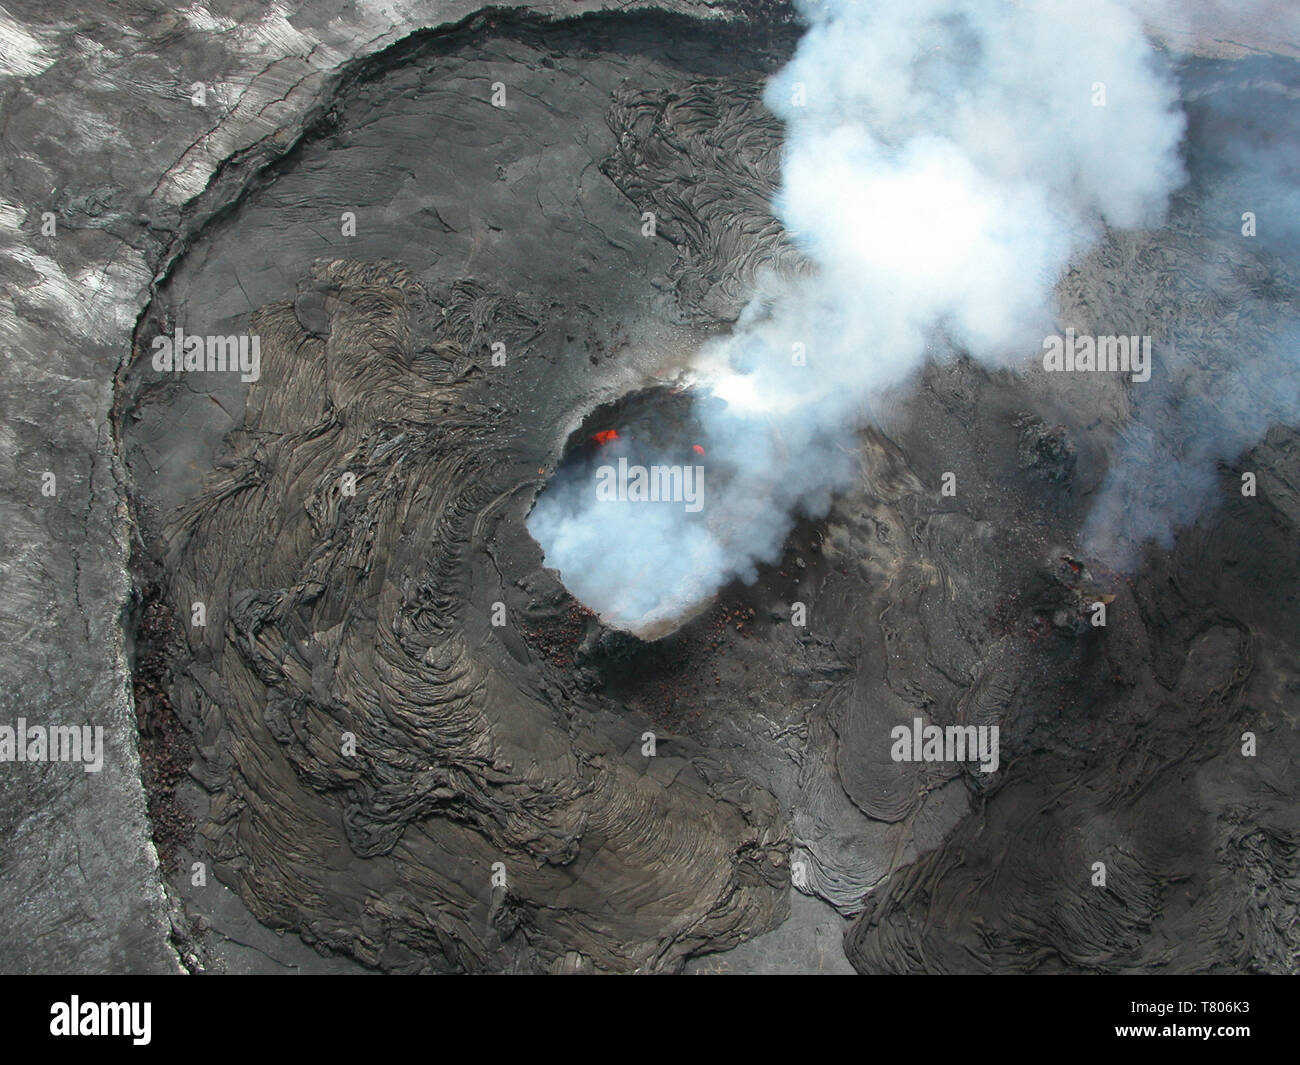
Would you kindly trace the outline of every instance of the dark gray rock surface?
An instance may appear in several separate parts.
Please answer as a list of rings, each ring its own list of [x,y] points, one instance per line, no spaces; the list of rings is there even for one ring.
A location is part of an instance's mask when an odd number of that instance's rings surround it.
[[[180,322],[189,333],[258,333],[264,376],[245,390],[228,375],[161,381],[143,354],[125,375],[124,440],[143,515],[146,539],[166,570],[164,599],[178,612],[201,599],[209,612],[203,630],[183,626],[191,657],[179,663],[171,698],[200,745],[202,855],[264,921],[381,968],[672,969],[703,946],[718,951],[774,926],[787,912],[786,828],[772,796],[740,775],[739,761],[675,735],[652,760],[639,753],[646,721],[581,692],[525,644],[530,619],[547,613],[519,590],[547,582],[521,523],[531,495],[573,421],[689,350],[696,337],[673,296],[674,245],[642,237],[640,208],[600,171],[621,140],[614,102],[625,83],[668,97],[758,57],[753,39],[684,22],[626,17],[550,27],[519,19],[482,20],[395,57],[333,100],[331,123],[179,260],[141,323],[139,350]],[[357,475],[356,505],[336,490],[344,470]],[[336,751],[344,729],[359,737],[356,761]],[[756,113],[755,74],[745,71],[745,113]],[[500,601],[513,620],[498,632],[487,617]],[[499,900],[490,880],[499,861],[510,885]],[[347,209],[358,218],[355,237],[337,223]],[[509,352],[504,368],[491,365],[493,342]],[[496,82],[506,86],[506,107],[489,104]],[[322,653],[306,675],[286,665]],[[780,141],[768,136],[767,175]]]
[[[476,9],[473,3],[307,3],[217,2],[194,5],[9,3],[0,18],[0,139],[0,311],[3,407],[0,639],[5,685],[0,721],[103,726],[108,755],[99,775],[66,764],[6,765],[0,777],[0,817],[8,827],[0,860],[0,893],[9,917],[0,933],[0,967],[7,971],[179,971],[170,906],[164,896],[142,795],[123,615],[130,609],[130,520],[109,417],[117,368],[128,352],[137,316],[185,218],[226,201],[226,182],[243,183],[249,168],[293,142],[331,77],[352,59],[379,51],[422,27],[452,23]],[[567,16],[600,5],[556,0],[534,8]],[[56,474],[54,497],[41,496],[42,473]],[[41,233],[44,212],[56,216],[55,235]],[[196,82],[206,86],[201,107],[192,102]]]
[[[0,967],[7,971],[331,971],[444,969],[678,969],[690,971],[1294,970],[1296,965],[1295,580],[1300,451],[1280,426],[1240,459],[1261,481],[1257,502],[1231,498],[1236,468],[1219,471],[1225,501],[1123,575],[1074,562],[1088,504],[1132,434],[1137,394],[1115,379],[987,372],[961,360],[927,371],[862,438],[863,480],[825,519],[800,525],[778,564],[658,645],[616,649],[575,613],[521,527],[530,496],[590,408],[670,372],[737,312],[759,267],[801,268],[766,209],[781,141],[755,90],[787,39],[734,48],[712,28],[620,18],[554,32],[502,14],[389,49],[429,17],[422,4],[106,8],[94,16],[17,3],[1,21],[0,277],[5,355],[1,652],[9,676],[0,722],[103,724],[109,739],[104,770],[8,764],[0,775],[0,816],[13,827],[0,852]],[[1188,377],[1153,405],[1156,426],[1188,395],[1211,394],[1225,353],[1266,340],[1270,324],[1242,314],[1267,270],[1238,244],[1206,238],[1190,200],[1160,234],[1116,234],[1060,286],[1061,326],[1125,320],[1192,346]],[[147,342],[161,330],[238,333],[254,322],[267,337],[264,381],[160,380],[147,369]],[[913,718],[1003,727],[1002,770],[991,780],[964,766],[892,762],[888,729]],[[371,751],[358,768],[334,757],[348,725]],[[1082,609],[1104,596],[1112,611],[1107,633],[1089,632]],[[358,507],[333,491],[340,466],[362,474]],[[658,732],[663,753],[648,767],[637,751],[643,728]],[[512,359],[494,378],[489,346],[503,331]],[[496,600],[522,621],[497,630],[486,618]],[[663,219],[660,241],[640,237],[641,210]],[[504,858],[511,888],[494,892],[485,871]],[[793,601],[812,605],[806,633],[786,622]],[[186,624],[193,599],[212,609],[204,631]],[[512,102],[498,111],[485,100],[499,75]],[[128,632],[142,639],[133,703]],[[1258,735],[1258,757],[1240,756],[1241,732]],[[431,728],[419,699],[450,707]],[[1090,884],[1095,861],[1108,863],[1109,889]],[[937,493],[945,470],[962,486],[955,499]],[[339,233],[341,212],[357,212],[356,237]],[[388,478],[397,458],[420,477]]]

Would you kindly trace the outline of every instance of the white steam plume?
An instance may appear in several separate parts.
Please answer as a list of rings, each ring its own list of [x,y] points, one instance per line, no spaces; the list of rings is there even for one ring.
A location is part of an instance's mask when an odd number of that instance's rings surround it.
[[[1062,272],[1099,234],[1103,221],[1119,228],[1159,224],[1169,194],[1183,179],[1177,150],[1183,127],[1173,83],[1158,64],[1134,14],[1110,0],[1064,0],[1024,4],[993,0],[918,0],[884,3],[832,0],[800,6],[809,27],[792,61],[769,83],[764,102],[788,127],[778,216],[817,269],[800,279],[769,278],[728,336],[698,353],[695,382],[726,402],[702,407],[709,478],[700,521],[667,504],[598,502],[591,489],[547,488],[528,525],[570,591],[614,625],[642,634],[705,603],[728,579],[752,579],[757,563],[775,560],[798,512],[818,516],[848,483],[858,462],[848,433],[868,420],[872,399],[918,370],[937,338],[993,365],[1025,360],[1052,330],[1051,293]]]

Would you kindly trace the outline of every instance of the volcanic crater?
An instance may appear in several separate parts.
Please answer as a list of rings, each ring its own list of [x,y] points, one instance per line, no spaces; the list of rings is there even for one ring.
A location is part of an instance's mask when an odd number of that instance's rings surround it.
[[[872,426],[848,439],[861,472],[826,514],[800,515],[779,553],[655,640],[618,631],[572,595],[528,531],[529,514],[552,480],[589,468],[607,430],[691,451],[691,393],[673,388],[688,353],[733,325],[762,271],[797,275],[807,266],[772,214],[783,130],[761,103],[762,80],[788,58],[798,34],[786,21],[734,26],[650,13],[552,22],[495,11],[410,40],[348,69],[331,88],[306,136],[192,216],[137,328],[135,358],[120,380],[118,422],[138,526],[137,571],[181,624],[162,627],[152,604],[140,624],[174,635],[148,657],[149,686],[193,743],[190,782],[176,789],[198,831],[175,849],[181,871],[202,860],[256,920],[333,956],[392,971],[674,971],[723,951],[734,972],[851,967],[860,971],[1288,968],[1297,953],[1294,765],[1300,440],[1277,426],[1241,460],[1260,475],[1263,506],[1232,495],[1237,469],[1220,467],[1221,498],[1166,545],[1135,545],[1133,566],[1112,569],[1079,534],[1127,435],[1133,410],[1122,382],[987,369],[955,352],[890,394]],[[1217,255],[1233,285],[1291,270],[1212,236],[1193,187],[1161,231],[1112,234],[1057,290],[1065,321],[1148,320],[1139,278]],[[194,374],[162,381],[150,370],[149,341],[180,324],[189,332],[261,336],[260,379]],[[890,729],[914,721],[1002,727],[1002,770],[889,758]],[[1223,316],[1168,280],[1154,332],[1209,330]],[[1260,71],[1242,63],[1191,61],[1180,72],[1192,95],[1244,91]],[[1261,771],[1243,771],[1235,743],[1244,729],[1262,734]],[[180,872],[171,885],[192,916],[209,905]],[[1105,854],[1114,891],[1094,892],[1086,870]],[[1104,630],[1087,623],[1095,602],[1110,611]],[[821,949],[826,932],[844,946],[828,964]],[[659,218],[654,240],[640,235],[645,211]]]

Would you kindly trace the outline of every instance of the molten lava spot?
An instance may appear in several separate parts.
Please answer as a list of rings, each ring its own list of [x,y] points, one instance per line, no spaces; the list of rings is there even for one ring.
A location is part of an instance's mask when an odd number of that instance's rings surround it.
[[[584,473],[618,458],[626,458],[630,465],[670,465],[696,462],[706,454],[704,447],[696,442],[702,434],[696,404],[705,401],[695,393],[680,387],[656,386],[632,392],[591,412],[567,441],[555,475],[557,479]]]

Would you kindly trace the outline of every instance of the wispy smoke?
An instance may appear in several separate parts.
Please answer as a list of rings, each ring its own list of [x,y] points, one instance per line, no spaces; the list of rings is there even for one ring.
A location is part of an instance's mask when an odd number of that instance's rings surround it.
[[[558,485],[542,493],[528,526],[571,591],[613,624],[639,632],[700,605],[730,578],[752,579],[757,564],[776,559],[798,513],[820,515],[854,475],[858,459],[851,432],[868,420],[873,399],[901,383],[939,351],[961,350],[992,365],[1025,361],[1052,331],[1051,292],[1066,266],[1085,251],[1104,227],[1148,227],[1160,224],[1169,193],[1183,181],[1177,147],[1184,127],[1175,89],[1130,10],[1108,0],[1019,4],[994,0],[911,0],[903,4],[832,0],[801,7],[809,28],[790,64],[770,82],[764,101],[788,126],[778,215],[816,269],[808,276],[768,279],[728,337],[701,350],[693,374],[696,386],[725,401],[701,407],[710,481],[700,522],[687,526],[680,507],[599,503],[590,489]]]
[[[1180,205],[1174,227],[1180,237],[1164,260],[1152,265],[1167,277],[1171,290],[1164,299],[1174,320],[1164,323],[1157,341],[1162,354],[1151,382],[1130,392],[1130,420],[1081,535],[1087,550],[1118,566],[1132,565],[1146,540],[1168,547],[1180,526],[1199,520],[1208,503],[1242,487],[1219,475],[1219,463],[1252,465],[1242,457],[1274,424],[1300,421],[1300,72],[1294,62],[1263,56],[1231,63],[1200,61],[1186,67],[1184,96],[1190,124],[1189,164],[1193,180]]]

